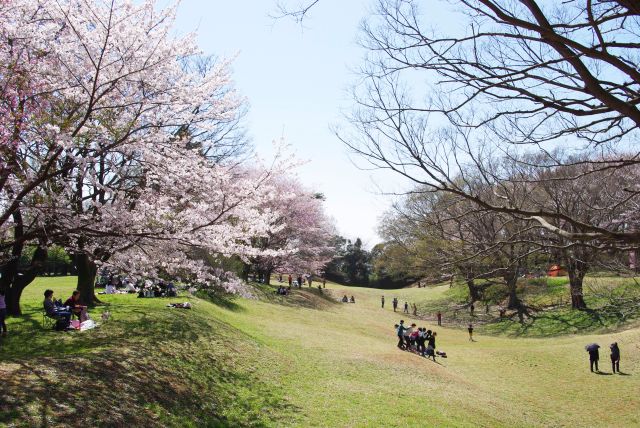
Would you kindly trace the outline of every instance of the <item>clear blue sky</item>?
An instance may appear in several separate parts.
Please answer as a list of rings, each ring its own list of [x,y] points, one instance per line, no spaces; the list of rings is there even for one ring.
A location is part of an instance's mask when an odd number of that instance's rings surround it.
[[[371,247],[380,240],[376,233],[377,220],[390,204],[390,198],[378,194],[377,186],[381,185],[386,190],[399,190],[399,180],[388,173],[358,170],[349,160],[348,151],[329,129],[330,125],[341,122],[341,112],[349,108],[350,100],[347,91],[356,78],[353,72],[361,62],[363,52],[356,42],[359,23],[366,16],[371,2],[367,0],[336,1],[324,0],[315,7],[303,27],[289,19],[275,20],[269,16],[276,12],[276,0],[250,1],[182,0],[178,10],[178,31],[182,33],[197,30],[200,47],[207,53],[228,57],[238,54],[233,67],[237,89],[248,98],[250,109],[247,126],[258,152],[266,156],[270,154],[271,142],[282,137],[293,147],[298,157],[310,161],[301,168],[298,175],[307,186],[325,194],[328,213],[335,219],[341,235],[351,238],[360,237]]]

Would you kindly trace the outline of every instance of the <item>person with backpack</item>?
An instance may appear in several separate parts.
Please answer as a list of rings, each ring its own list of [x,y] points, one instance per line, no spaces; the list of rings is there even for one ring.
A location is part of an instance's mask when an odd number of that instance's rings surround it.
[[[404,349],[404,333],[405,329],[404,324],[404,320],[400,320],[399,324],[395,325],[397,337],[398,337],[398,345],[397,343],[398,348],[403,349]]]
[[[414,322],[410,327],[406,328],[405,329],[403,335],[404,333],[404,338],[407,350],[411,350],[411,344],[412,346],[411,339],[411,335],[416,325]]]
[[[617,342],[615,342],[610,345],[610,349],[611,353],[610,356],[612,364],[612,370],[614,374],[617,373],[615,372],[620,373],[619,363],[620,361],[620,351]]]

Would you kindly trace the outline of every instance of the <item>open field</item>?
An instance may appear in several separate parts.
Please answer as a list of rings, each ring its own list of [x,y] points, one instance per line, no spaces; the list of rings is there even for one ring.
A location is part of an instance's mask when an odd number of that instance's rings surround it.
[[[393,326],[402,316],[391,311],[391,297],[418,302],[437,300],[447,293],[447,287],[385,291],[328,284],[322,297],[317,290],[296,291],[293,296],[281,297],[262,286],[259,300],[234,299],[211,302],[191,297],[194,310],[167,309],[165,299],[138,299],[131,295],[103,296],[114,318],[96,330],[80,333],[58,333],[40,328],[40,304],[44,287],[53,288],[59,297],[66,297],[73,287],[73,278],[39,279],[25,290],[26,318],[9,321],[10,336],[2,341],[0,371],[4,386],[0,391],[0,425],[13,426],[355,426],[387,427],[428,426],[640,426],[640,328],[602,335],[570,335],[542,338],[479,335],[472,344],[463,329],[434,326],[430,321],[415,321],[438,332],[438,347],[450,356],[435,363],[396,349]],[[590,374],[584,344],[595,341],[605,348],[601,351],[601,375]],[[618,340],[622,354],[621,368],[625,375],[610,375],[607,346]],[[355,296],[357,304],[334,303],[326,294]],[[385,309],[379,307],[382,292],[388,297]],[[97,319],[102,308],[94,310]]]

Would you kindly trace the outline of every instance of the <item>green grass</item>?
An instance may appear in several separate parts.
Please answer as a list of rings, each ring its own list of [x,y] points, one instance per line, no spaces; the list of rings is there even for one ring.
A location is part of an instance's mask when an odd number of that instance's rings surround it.
[[[636,326],[640,318],[640,283],[635,278],[609,277],[586,277],[584,285],[584,296],[589,309],[582,311],[572,310],[569,295],[569,281],[567,277],[524,279],[518,280],[518,295],[527,309],[521,320],[517,311],[509,311],[504,319],[499,318],[499,307],[506,300],[507,291],[504,285],[497,284],[489,286],[484,293],[484,300],[475,303],[475,312],[472,317],[469,310],[469,294],[467,286],[463,282],[454,283],[451,289],[448,284],[437,287],[443,291],[426,299],[417,299],[418,313],[424,318],[432,320],[437,312],[441,311],[450,324],[464,329],[469,322],[474,324],[481,333],[525,337],[549,337],[567,334],[586,333],[608,333]]]
[[[432,321],[394,313],[389,302],[396,295],[402,303],[443,301],[451,291],[445,286],[423,289],[381,290],[342,287],[331,283],[321,296],[317,289],[297,291],[289,297],[276,296],[267,286],[260,286],[257,300],[192,299],[193,310],[165,309],[165,299],[138,299],[130,295],[104,296],[114,319],[94,330],[80,333],[59,333],[41,330],[38,319],[42,292],[48,286],[65,298],[73,286],[71,278],[39,280],[27,288],[25,298],[26,317],[10,321],[10,336],[2,341],[0,375],[5,385],[0,391],[0,425],[17,426],[340,426],[361,427],[462,426],[640,426],[640,359],[639,354],[640,328],[603,335],[570,335],[539,339],[480,335],[471,343],[463,329],[435,326]],[[438,347],[450,356],[435,363],[396,349],[393,326],[401,317],[438,331]],[[623,357],[621,365],[626,377],[589,374],[585,344],[596,341],[604,347],[614,340],[620,343]],[[354,294],[357,304],[336,303],[326,295],[341,296]],[[607,351],[602,350],[601,368],[608,372]],[[384,310],[380,308],[380,295],[384,293],[388,302]]]

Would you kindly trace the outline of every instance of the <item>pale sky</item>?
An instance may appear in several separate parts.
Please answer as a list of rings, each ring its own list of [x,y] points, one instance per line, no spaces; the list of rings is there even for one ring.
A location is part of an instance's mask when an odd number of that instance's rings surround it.
[[[272,141],[283,137],[299,158],[310,162],[300,168],[298,175],[304,184],[325,195],[328,214],[334,218],[340,233],[349,238],[361,237],[369,248],[379,242],[376,230],[378,218],[389,206],[391,198],[377,194],[379,185],[387,191],[397,191],[403,186],[397,178],[389,173],[359,170],[350,162],[347,148],[330,132],[330,124],[341,123],[341,112],[349,109],[350,103],[348,88],[357,79],[353,72],[360,64],[364,52],[356,43],[360,21],[366,16],[371,0],[324,0],[315,8],[302,27],[289,19],[274,20],[271,16],[276,12],[276,0],[250,1],[182,0],[178,10],[178,32],[197,31],[200,46],[206,53],[226,57],[237,55],[232,69],[237,89],[248,99],[250,110],[246,124],[256,149],[261,155],[269,156]]]

